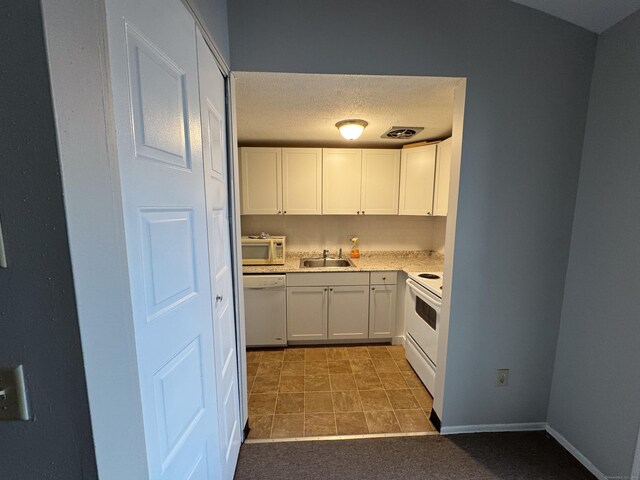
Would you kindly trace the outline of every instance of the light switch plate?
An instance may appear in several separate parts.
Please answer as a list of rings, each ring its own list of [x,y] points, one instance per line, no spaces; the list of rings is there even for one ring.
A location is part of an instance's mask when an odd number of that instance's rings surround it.
[[[0,421],[19,420],[29,420],[29,416],[24,379],[23,367],[21,365],[17,367],[4,368],[0,367]]]

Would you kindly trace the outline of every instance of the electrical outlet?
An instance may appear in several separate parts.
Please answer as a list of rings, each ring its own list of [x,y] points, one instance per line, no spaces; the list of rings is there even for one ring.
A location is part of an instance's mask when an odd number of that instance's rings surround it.
[[[22,365],[14,368],[0,368],[0,421],[15,420],[28,420],[29,416],[23,370]]]
[[[496,383],[496,387],[497,386],[501,387],[508,386],[509,380],[509,369],[497,369]]]

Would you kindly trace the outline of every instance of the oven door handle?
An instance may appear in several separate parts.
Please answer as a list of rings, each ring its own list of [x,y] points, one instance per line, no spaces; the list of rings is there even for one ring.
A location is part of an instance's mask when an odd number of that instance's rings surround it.
[[[441,301],[434,295],[430,292],[424,288],[418,285],[415,281],[411,279],[407,279],[406,283],[410,290],[417,296],[427,303],[438,308],[442,307],[441,306]]]

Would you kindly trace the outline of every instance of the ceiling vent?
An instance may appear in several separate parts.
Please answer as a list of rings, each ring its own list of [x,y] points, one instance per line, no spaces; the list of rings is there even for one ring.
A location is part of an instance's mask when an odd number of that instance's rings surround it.
[[[424,129],[423,127],[403,127],[393,126],[382,135],[381,138],[398,139],[403,140],[411,138]]]

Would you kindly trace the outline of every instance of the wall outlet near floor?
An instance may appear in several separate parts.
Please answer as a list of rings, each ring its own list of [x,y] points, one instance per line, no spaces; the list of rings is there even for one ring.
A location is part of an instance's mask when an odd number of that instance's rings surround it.
[[[497,386],[501,387],[508,386],[509,380],[509,369],[497,369],[496,383],[496,387]]]

